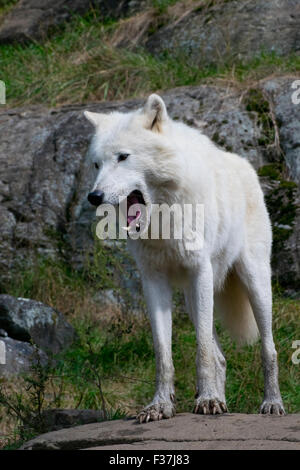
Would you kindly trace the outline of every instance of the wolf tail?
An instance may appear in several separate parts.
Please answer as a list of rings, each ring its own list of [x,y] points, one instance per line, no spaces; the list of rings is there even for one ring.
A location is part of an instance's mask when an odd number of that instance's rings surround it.
[[[233,271],[227,276],[223,290],[215,295],[215,312],[224,327],[229,331],[230,335],[239,345],[246,344],[253,344],[258,338],[259,334],[257,326],[248,296],[247,290],[242,283],[237,274]]]

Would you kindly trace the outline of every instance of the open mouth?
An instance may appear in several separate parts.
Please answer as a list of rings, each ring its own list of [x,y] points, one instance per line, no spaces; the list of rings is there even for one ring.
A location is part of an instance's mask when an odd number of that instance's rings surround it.
[[[143,208],[146,206],[145,201],[142,193],[138,190],[133,190],[127,197],[127,225],[128,229],[131,226],[135,226],[137,231],[141,230],[140,229],[140,220],[142,216],[143,212]]]

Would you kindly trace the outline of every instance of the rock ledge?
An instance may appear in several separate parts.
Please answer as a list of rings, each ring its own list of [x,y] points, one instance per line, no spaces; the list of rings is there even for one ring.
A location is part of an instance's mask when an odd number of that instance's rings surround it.
[[[185,413],[176,415],[175,419],[149,423],[140,425],[133,419],[118,420],[84,425],[43,434],[27,442],[21,449],[26,450],[67,450],[86,449],[103,450],[107,449],[114,450],[139,450],[154,449],[158,450],[229,449],[300,449],[300,414],[291,414],[283,417],[240,414],[227,414],[220,416],[207,416]]]

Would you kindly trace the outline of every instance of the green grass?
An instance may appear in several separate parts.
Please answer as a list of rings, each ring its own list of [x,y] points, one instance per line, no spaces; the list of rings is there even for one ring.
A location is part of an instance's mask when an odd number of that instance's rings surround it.
[[[196,85],[208,80],[220,78],[241,82],[261,78],[271,73],[295,72],[300,70],[300,56],[279,57],[273,54],[262,54],[247,63],[242,62],[225,66],[196,67],[186,56],[171,57],[167,55],[159,59],[152,56],[143,49],[133,51],[112,46],[111,39],[118,26],[117,22],[102,23],[92,15],[74,18],[73,22],[42,44],[32,42],[26,46],[18,45],[0,45],[0,79],[5,81],[7,92],[7,106],[12,106],[35,103],[53,106],[69,103],[103,100],[114,100],[145,95],[156,90],[163,90],[178,86]]]

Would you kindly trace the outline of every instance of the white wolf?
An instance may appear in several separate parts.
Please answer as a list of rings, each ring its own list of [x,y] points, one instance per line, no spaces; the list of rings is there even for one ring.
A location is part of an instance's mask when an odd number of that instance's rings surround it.
[[[153,401],[138,414],[137,419],[141,422],[172,417],[175,413],[174,371],[171,348],[172,322],[172,288],[175,284],[183,289],[188,312],[195,326],[197,342],[195,413],[214,414],[226,412],[225,387],[225,374],[226,362],[213,325],[213,312],[218,314],[235,339],[243,343],[252,343],[260,332],[261,337],[265,392],[260,412],[266,414],[285,414],[278,384],[277,356],[272,335],[272,303],[270,257],[272,239],[270,222],[256,173],[249,163],[238,155],[221,150],[207,137],[183,123],[173,121],[168,115],[164,102],[158,95],[152,94],[141,109],[127,113],[98,114],[86,111],[85,116],[96,127],[89,153],[97,172],[94,186],[87,199],[96,206],[104,202],[117,206],[120,197],[126,199],[129,207],[133,204],[145,204],[150,218],[152,204],[205,204],[204,247],[199,250],[186,250],[185,239],[127,240],[140,272],[153,334],[156,363],[156,389]],[[128,215],[127,219],[130,227],[135,218]]]

